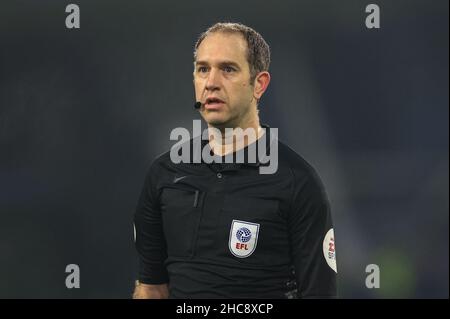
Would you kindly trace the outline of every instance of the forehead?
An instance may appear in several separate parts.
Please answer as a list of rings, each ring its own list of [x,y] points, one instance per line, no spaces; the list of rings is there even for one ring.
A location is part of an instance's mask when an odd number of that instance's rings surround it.
[[[239,64],[245,64],[247,61],[247,44],[241,33],[234,33],[216,32],[206,36],[197,49],[197,61],[205,61],[209,63],[214,63],[222,61],[233,61]]]

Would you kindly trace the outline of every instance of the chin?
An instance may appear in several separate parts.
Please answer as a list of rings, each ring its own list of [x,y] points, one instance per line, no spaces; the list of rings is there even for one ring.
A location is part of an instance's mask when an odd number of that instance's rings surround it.
[[[228,124],[228,119],[221,116],[217,116],[211,115],[209,116],[205,116],[204,119],[208,124],[217,127],[226,127],[227,122]]]

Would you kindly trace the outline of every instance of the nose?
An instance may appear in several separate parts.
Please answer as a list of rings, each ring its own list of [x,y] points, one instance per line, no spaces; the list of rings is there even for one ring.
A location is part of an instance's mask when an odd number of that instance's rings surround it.
[[[220,77],[219,79],[220,74],[219,71],[213,68],[209,72],[205,87],[207,91],[214,91],[219,89],[220,88],[219,83],[220,85]]]

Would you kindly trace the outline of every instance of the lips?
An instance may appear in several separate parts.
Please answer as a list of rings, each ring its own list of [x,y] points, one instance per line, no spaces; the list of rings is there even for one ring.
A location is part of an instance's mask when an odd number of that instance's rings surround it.
[[[208,97],[206,100],[205,104],[205,108],[208,109],[217,109],[221,107],[225,102],[219,98],[215,97]]]

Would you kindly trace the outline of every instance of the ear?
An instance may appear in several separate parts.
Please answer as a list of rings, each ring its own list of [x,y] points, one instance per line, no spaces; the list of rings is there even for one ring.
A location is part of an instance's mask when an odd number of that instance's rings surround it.
[[[270,82],[271,77],[270,76],[269,72],[265,71],[263,71],[258,74],[255,79],[254,86],[254,90],[253,95],[256,100],[259,100],[263,94],[266,90]]]

